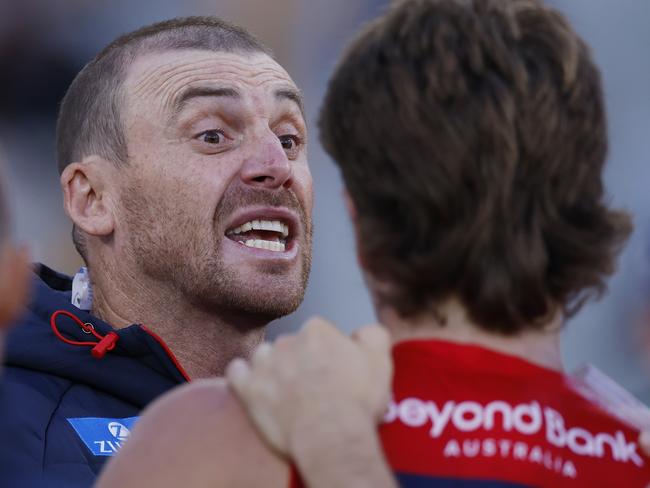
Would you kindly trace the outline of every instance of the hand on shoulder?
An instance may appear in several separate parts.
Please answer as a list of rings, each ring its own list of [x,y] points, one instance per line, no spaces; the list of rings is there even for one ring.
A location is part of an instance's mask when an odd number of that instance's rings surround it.
[[[283,455],[292,459],[310,486],[393,486],[392,475],[388,472],[379,443],[376,427],[384,412],[389,399],[392,371],[389,336],[381,326],[366,326],[348,338],[332,324],[321,318],[314,318],[309,321],[297,335],[280,337],[274,344],[262,344],[254,353],[249,364],[242,360],[234,360],[227,370],[227,377],[230,385],[242,402],[252,421],[272,448]]]

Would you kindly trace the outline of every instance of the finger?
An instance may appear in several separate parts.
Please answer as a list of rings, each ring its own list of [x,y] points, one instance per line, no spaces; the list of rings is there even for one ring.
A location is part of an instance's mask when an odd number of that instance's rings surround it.
[[[285,334],[278,337],[274,340],[273,344],[273,348],[281,354],[283,350],[285,351],[290,348],[294,347],[293,345],[296,340],[296,335]]]
[[[225,376],[229,384],[236,393],[241,397],[249,381],[251,374],[250,367],[244,359],[240,358],[236,358],[227,365]]]
[[[367,359],[370,363],[372,369],[375,373],[375,377],[383,383],[388,384],[392,376],[392,371],[391,342],[388,334],[383,327],[377,326],[366,326],[355,332],[355,341],[358,346],[366,355]]]
[[[372,373],[372,381],[377,388],[376,392],[379,396],[374,399],[378,402],[375,405],[376,419],[379,420],[383,417],[384,410],[390,398],[390,388],[392,380],[393,368],[392,360],[390,352],[391,347],[391,343],[389,335],[383,327],[376,325],[362,327],[354,333],[354,338],[359,347],[365,354]]]
[[[271,357],[273,347],[269,342],[264,342],[258,346],[254,351],[251,357],[251,364],[253,368],[262,366],[268,363]]]
[[[379,325],[367,325],[357,330],[352,334],[352,338],[366,351],[374,353],[386,354],[390,350],[391,346],[390,336],[384,327]]]
[[[334,332],[339,333],[337,327],[331,322],[323,318],[318,316],[314,316],[307,320],[301,329],[300,333],[313,334],[327,333]]]

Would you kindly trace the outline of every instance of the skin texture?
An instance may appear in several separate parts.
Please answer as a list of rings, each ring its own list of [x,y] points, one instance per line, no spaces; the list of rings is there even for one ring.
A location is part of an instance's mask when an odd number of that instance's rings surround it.
[[[122,118],[125,126],[129,161],[120,167],[94,154],[68,166],[61,176],[66,210],[77,226],[87,234],[88,262],[95,293],[94,313],[118,328],[139,321],[161,335],[193,378],[222,374],[226,364],[234,357],[247,355],[263,340],[266,323],[293,310],[301,303],[310,267],[311,239],[312,182],[306,155],[306,130],[299,92],[286,72],[267,55],[186,50],[154,53],[140,56],[130,67],[122,91]],[[265,218],[289,221],[293,243],[283,254],[248,248],[225,237],[226,231],[244,221]]]

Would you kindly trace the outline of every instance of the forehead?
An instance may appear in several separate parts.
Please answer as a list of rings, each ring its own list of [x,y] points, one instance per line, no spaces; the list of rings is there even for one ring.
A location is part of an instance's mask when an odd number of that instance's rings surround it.
[[[246,96],[258,98],[270,95],[279,89],[286,88],[296,89],[294,83],[286,71],[269,56],[263,53],[234,53],[193,50],[173,50],[146,54],[138,57],[128,69],[123,89],[127,99],[127,108],[143,103],[159,105],[161,109],[172,110],[175,101],[189,88],[226,85]]]

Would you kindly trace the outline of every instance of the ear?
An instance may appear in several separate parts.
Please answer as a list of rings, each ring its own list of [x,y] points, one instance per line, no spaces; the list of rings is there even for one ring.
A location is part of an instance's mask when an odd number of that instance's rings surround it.
[[[89,235],[98,236],[108,236],[113,232],[115,223],[112,188],[110,181],[109,174],[113,169],[113,163],[96,156],[92,156],[81,162],[70,163],[61,174],[60,183],[63,191],[65,211],[77,227]]]
[[[355,244],[357,259],[359,266],[365,271],[365,260],[362,253],[363,251],[361,246],[361,242],[357,219],[358,215],[357,211],[356,206],[353,201],[346,189],[343,189],[343,195],[344,203],[351,220],[354,234],[355,236]]]

